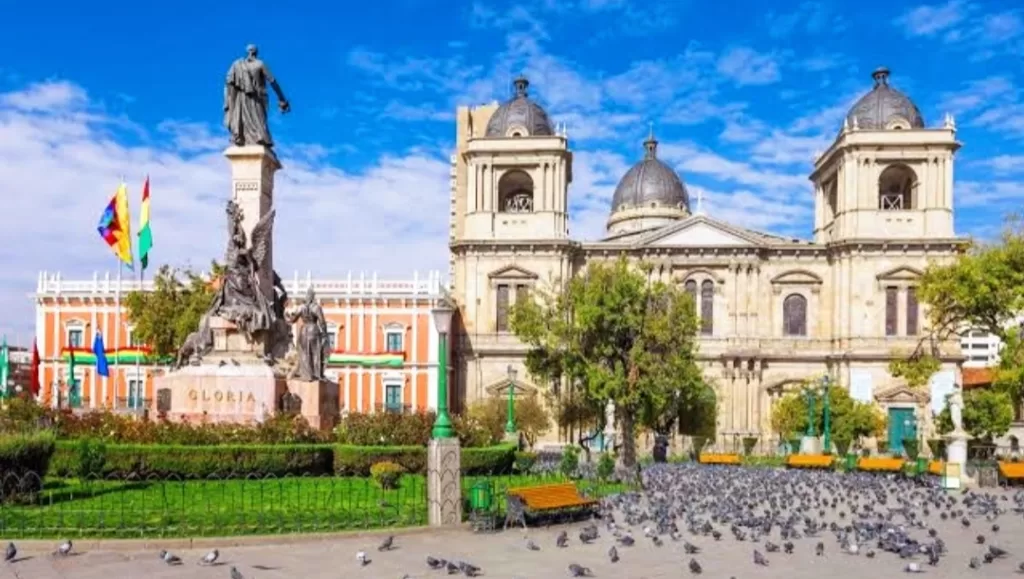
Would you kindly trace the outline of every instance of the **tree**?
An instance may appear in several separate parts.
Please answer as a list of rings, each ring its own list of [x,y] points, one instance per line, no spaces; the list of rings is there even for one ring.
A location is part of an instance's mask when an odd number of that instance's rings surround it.
[[[976,439],[989,443],[995,438],[1008,432],[1013,419],[1013,405],[1011,397],[1005,392],[987,388],[979,388],[966,391],[963,395],[964,405],[962,412],[963,429]],[[953,431],[953,426],[947,399],[947,403],[937,418],[937,427],[940,433],[944,434]]]
[[[216,283],[190,269],[176,269],[163,265],[154,276],[154,291],[137,291],[129,293],[125,300],[129,318],[133,326],[133,335],[152,349],[155,356],[162,357],[175,354],[187,336],[198,328],[201,319],[214,299]],[[214,262],[211,269],[214,280],[218,278],[223,268]]]
[[[537,438],[547,433],[551,426],[550,415],[537,395],[520,395],[515,398],[515,422],[517,429],[524,437],[528,446],[532,447]],[[507,398],[503,396],[492,396],[473,403],[468,410],[469,417],[478,421],[491,435],[493,440],[499,441],[504,437],[507,418]]]
[[[594,263],[582,274],[556,284],[553,291],[537,291],[534,299],[517,301],[511,312],[511,326],[515,334],[530,347],[526,362],[531,374],[548,378],[562,376],[577,385],[575,392],[591,410],[603,409],[608,400],[613,402],[623,438],[620,459],[625,466],[632,467],[636,461],[635,436],[638,424],[653,427],[663,426],[670,421],[665,417],[685,412],[703,397],[701,373],[695,362],[697,323],[693,298],[679,287],[650,279],[651,267],[645,263],[636,268],[623,257],[610,264]]]
[[[846,388],[833,384],[829,389],[830,414],[832,438],[836,440],[855,440],[861,437],[879,436],[884,432],[886,421],[885,416],[875,404],[862,402],[853,399]],[[771,414],[771,424],[773,429],[782,436],[801,435],[807,430],[808,422],[807,388],[813,386],[809,380],[803,388],[787,394],[774,405]],[[824,428],[824,406],[821,400],[821,389],[815,389],[814,430],[818,433],[822,433]]]

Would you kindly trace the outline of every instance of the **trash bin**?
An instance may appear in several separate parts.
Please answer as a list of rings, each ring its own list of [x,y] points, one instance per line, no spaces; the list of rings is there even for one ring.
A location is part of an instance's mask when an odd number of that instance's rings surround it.
[[[653,458],[656,463],[663,463],[667,462],[668,437],[661,435],[656,435],[653,450]]]
[[[928,472],[928,468],[929,460],[924,457],[918,457],[915,462],[916,462],[916,475],[922,475]]]
[[[857,454],[850,452],[845,457],[845,467],[847,471],[851,472],[856,469],[857,459]]]
[[[472,511],[489,511],[493,503],[493,491],[491,483],[485,479],[477,482],[471,487],[470,494],[470,505]]]

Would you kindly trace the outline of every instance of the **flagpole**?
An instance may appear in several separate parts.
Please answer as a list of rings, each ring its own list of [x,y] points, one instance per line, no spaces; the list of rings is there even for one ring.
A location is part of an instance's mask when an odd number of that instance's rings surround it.
[[[122,322],[121,303],[121,293],[123,289],[123,277],[124,263],[120,260],[118,260],[117,290],[115,294],[115,310],[116,321],[114,339],[115,360],[114,365],[115,371],[113,377],[113,402],[112,406],[115,410],[117,406],[116,398],[120,374],[119,365],[119,360],[117,355],[120,345],[120,339]],[[106,392],[104,392],[104,403],[106,400]]]
[[[145,392],[145,381],[142,377],[141,368],[141,357],[138,352],[135,352],[135,388],[134,397],[133,399],[130,380],[128,384],[129,390],[129,398],[131,409],[136,409],[141,405],[140,394]],[[139,279],[139,284],[138,291],[143,292],[144,276],[144,268],[140,260]],[[127,345],[134,350],[136,344],[130,343]],[[139,342],[136,338],[133,342]]]

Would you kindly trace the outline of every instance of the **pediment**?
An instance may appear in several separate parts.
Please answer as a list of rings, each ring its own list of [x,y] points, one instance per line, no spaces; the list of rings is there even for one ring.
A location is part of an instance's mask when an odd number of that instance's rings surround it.
[[[507,378],[502,378],[485,387],[485,391],[492,396],[498,396],[500,395],[507,396],[510,382]],[[510,383],[513,385],[516,396],[523,395],[534,395],[538,390],[536,386],[518,379]]]
[[[772,394],[784,394],[800,390],[806,385],[806,378],[801,378],[787,377],[776,380],[767,382],[768,386],[764,386],[764,390]]]
[[[875,400],[881,403],[907,403],[924,404],[928,402],[931,396],[927,393],[904,385],[893,386],[875,393]]]
[[[678,224],[667,227],[653,234],[640,242],[641,245],[650,246],[724,247],[753,247],[762,245],[758,239],[741,229],[708,218],[704,216],[698,216],[686,220]]]
[[[493,271],[488,274],[489,279],[529,280],[534,280],[538,279],[538,275],[517,265],[508,265]]]
[[[813,272],[806,270],[791,270],[780,274],[771,279],[771,284],[776,285],[819,285],[823,283],[822,278]]]
[[[877,280],[882,281],[917,281],[923,274],[923,272],[914,268],[907,266],[900,266],[881,273],[876,276]]]

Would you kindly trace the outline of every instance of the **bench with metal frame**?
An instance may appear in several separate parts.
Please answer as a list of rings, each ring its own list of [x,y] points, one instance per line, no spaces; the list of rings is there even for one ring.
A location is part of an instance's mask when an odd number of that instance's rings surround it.
[[[508,489],[506,493],[507,508],[504,529],[511,525],[521,524],[525,530],[527,526],[526,519],[527,515],[559,515],[581,510],[593,509],[599,504],[597,500],[582,496],[579,492],[575,483],[562,483],[513,488]]]

